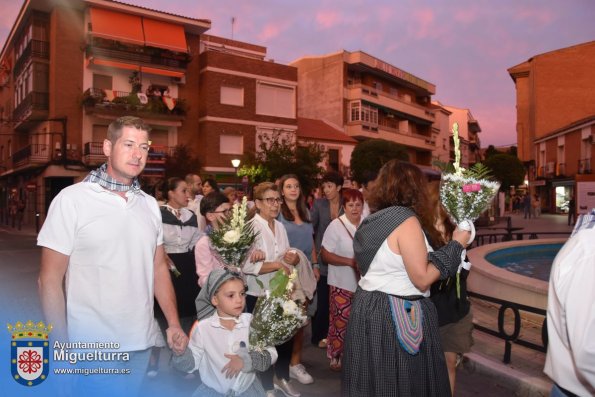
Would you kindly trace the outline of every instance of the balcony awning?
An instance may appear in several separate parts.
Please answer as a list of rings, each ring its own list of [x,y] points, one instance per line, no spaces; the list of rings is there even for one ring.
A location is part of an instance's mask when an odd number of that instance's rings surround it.
[[[134,70],[138,71],[140,70],[140,66],[135,64],[130,64],[128,63],[109,60],[104,59],[100,58],[93,58],[89,61],[91,62],[95,65],[99,66],[129,70]]]
[[[180,78],[184,76],[186,74],[183,72],[181,72],[163,69],[142,66],[141,69],[142,72],[152,74],[165,76],[172,77],[176,77]]]
[[[145,40],[143,30],[142,18],[135,15],[112,11],[100,8],[90,8],[91,26],[91,31],[94,36],[106,39],[130,43],[138,45],[145,45]]]
[[[143,18],[143,27],[144,31],[145,45],[150,46],[167,49],[174,51],[188,53],[184,28],[183,26],[147,18]]]

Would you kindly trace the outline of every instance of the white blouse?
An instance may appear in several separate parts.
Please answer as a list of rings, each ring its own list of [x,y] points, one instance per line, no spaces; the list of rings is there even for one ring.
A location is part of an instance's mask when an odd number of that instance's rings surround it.
[[[342,216],[332,221],[327,228],[324,234],[322,242],[322,246],[329,252],[343,257],[350,258],[354,258],[353,241],[346,229],[347,228],[353,237],[356,231],[356,226],[350,223],[346,216]],[[357,287],[357,281],[355,272],[353,268],[346,266],[339,266],[329,263],[328,270],[328,284],[340,288],[347,290],[351,292],[355,292]],[[341,223],[341,219],[345,226]]]
[[[189,226],[183,226],[167,224],[163,224],[163,233],[164,247],[167,254],[185,253],[192,250],[202,234],[197,227]],[[186,222],[192,217],[193,213],[187,208],[180,208],[180,219],[182,222]]]
[[[243,267],[243,272],[248,275],[246,279],[248,288],[247,295],[259,296],[264,293],[263,289],[257,284],[256,279],[263,283],[265,289],[269,288],[269,281],[274,277],[275,272],[263,274],[259,274],[264,262],[269,262],[276,261],[278,257],[286,252],[290,247],[285,227],[281,222],[274,220],[274,234],[269,226],[267,221],[257,213],[251,221],[255,232],[259,233],[254,244],[254,249],[263,251],[265,254],[265,260],[260,262],[251,263],[248,259]]]

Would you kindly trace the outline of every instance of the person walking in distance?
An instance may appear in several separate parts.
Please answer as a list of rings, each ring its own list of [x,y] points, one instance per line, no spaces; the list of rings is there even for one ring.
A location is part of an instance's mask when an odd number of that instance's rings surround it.
[[[145,166],[149,150],[149,127],[138,117],[124,116],[111,123],[102,147],[108,162],[87,175],[83,181],[63,189],[52,201],[46,219],[38,237],[38,245],[42,247],[39,282],[40,298],[46,321],[53,325],[55,340],[75,342],[110,342],[119,344],[118,352],[129,352],[129,361],[111,362],[112,367],[118,365],[131,371],[125,376],[95,375],[77,378],[75,395],[111,395],[124,389],[132,396],[138,391],[147,367],[151,348],[159,337],[159,329],[153,315],[153,295],[162,308],[168,324],[166,332],[168,346],[180,354],[185,350],[188,340],[180,325],[176,308],[176,300],[165,258],[161,217],[156,200],[141,190],[138,178]]]

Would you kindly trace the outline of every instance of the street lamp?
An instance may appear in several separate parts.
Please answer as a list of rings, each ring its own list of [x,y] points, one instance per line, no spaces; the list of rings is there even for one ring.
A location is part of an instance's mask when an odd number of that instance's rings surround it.
[[[232,159],[231,161],[232,165],[234,168],[236,176],[236,182],[235,186],[236,190],[238,189],[238,185],[237,181],[238,175],[238,169],[240,165],[241,161],[240,159]]]

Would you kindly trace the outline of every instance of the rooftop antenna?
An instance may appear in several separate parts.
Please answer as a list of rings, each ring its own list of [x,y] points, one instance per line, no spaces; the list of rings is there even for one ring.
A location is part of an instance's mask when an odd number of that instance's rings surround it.
[[[233,41],[234,37],[234,30],[236,19],[237,18],[233,17],[231,19],[231,38]]]

